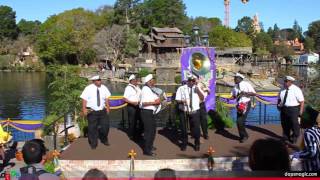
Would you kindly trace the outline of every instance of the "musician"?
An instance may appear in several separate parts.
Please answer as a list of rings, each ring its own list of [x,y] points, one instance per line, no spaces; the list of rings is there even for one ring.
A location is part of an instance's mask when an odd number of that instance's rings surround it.
[[[182,151],[186,151],[188,141],[187,126],[188,120],[189,120],[192,127],[190,129],[195,141],[194,143],[195,151],[199,151],[200,149],[200,103],[204,98],[203,94],[199,91],[199,89],[196,85],[196,77],[192,75],[189,75],[188,78],[187,84],[179,87],[177,90],[176,95],[176,100],[179,105],[180,120],[180,124],[182,132],[182,144],[181,149]]]
[[[204,139],[209,139],[208,132],[208,127],[207,112],[205,102],[206,97],[210,94],[210,91],[202,81],[197,76],[197,86],[199,90],[202,94],[204,96],[203,100],[200,101],[200,123]]]
[[[280,91],[278,99],[278,108],[280,111],[280,115],[281,123],[283,131],[283,140],[289,140],[290,142],[295,144],[300,134],[300,126],[298,121],[298,117],[302,115],[304,108],[304,98],[302,90],[297,86],[292,83],[296,80],[294,78],[290,76],[286,76],[284,80],[284,88]],[[292,138],[291,135],[291,130],[293,133]]]
[[[244,81],[244,75],[240,74],[241,73],[237,73],[234,77],[235,86],[232,91],[232,97],[236,99],[237,101],[237,107],[236,105],[237,111],[237,125],[239,133],[240,139],[240,143],[242,143],[246,141],[249,137],[247,131],[246,133],[245,124],[246,119],[251,107],[251,96],[255,96],[256,92],[250,83]]]
[[[82,111],[84,116],[87,116],[88,122],[88,139],[91,149],[96,149],[98,142],[98,135],[100,140],[104,145],[109,146],[108,138],[109,128],[109,115],[110,109],[109,102],[109,98],[111,94],[107,87],[102,84],[100,76],[97,75],[92,77],[91,79],[93,83],[87,86],[82,93],[80,97],[82,98]]]
[[[154,149],[153,145],[156,133],[156,126],[155,113],[157,109],[157,106],[161,105],[160,104],[160,99],[158,95],[152,90],[155,84],[152,74],[150,74],[145,77],[145,84],[141,92],[140,106],[141,110],[141,118],[143,122],[144,126],[144,145],[143,154],[149,156],[154,156],[156,155],[152,152]]]
[[[125,89],[123,97],[124,97],[124,100],[127,104],[128,120],[129,124],[128,135],[131,139],[138,139],[141,134],[141,126],[141,122],[138,122],[140,118],[139,119],[140,114],[140,110],[139,106],[141,90],[138,85],[138,82],[135,76],[135,75],[132,74],[129,78],[129,83]]]

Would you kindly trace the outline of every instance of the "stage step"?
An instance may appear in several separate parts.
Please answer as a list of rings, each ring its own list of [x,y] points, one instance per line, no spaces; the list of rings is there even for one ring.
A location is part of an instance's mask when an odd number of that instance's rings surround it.
[[[130,160],[59,160],[61,170],[63,171],[66,178],[78,178],[82,177],[89,169],[96,168],[106,173],[109,178],[124,178],[129,177],[130,173]],[[154,175],[159,169],[168,168],[175,170],[177,172],[189,173],[199,171],[205,172],[209,170],[207,165],[209,160],[206,157],[201,159],[172,159],[164,160],[166,159],[156,160],[134,160],[134,177],[149,177]],[[250,170],[248,166],[248,157],[219,157],[214,159],[215,164],[213,170],[214,171],[244,171]]]

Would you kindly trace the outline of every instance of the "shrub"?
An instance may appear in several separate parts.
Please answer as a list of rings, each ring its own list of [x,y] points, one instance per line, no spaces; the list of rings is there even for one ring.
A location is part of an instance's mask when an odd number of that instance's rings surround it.
[[[177,84],[181,84],[181,80],[182,80],[181,74],[177,75],[175,77],[175,83]]]
[[[150,71],[147,69],[146,68],[142,68],[138,73],[139,78],[140,77],[144,77],[148,75],[149,73],[150,75]]]

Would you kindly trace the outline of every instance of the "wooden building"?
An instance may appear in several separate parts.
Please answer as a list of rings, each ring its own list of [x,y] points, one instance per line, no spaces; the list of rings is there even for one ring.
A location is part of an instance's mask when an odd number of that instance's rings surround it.
[[[169,65],[176,62],[173,61],[179,61],[178,50],[182,48],[186,47],[185,38],[184,34],[180,29],[176,28],[163,28],[153,27],[148,35],[140,35],[140,58],[146,59],[146,63],[155,63],[156,61],[157,66],[162,66],[163,63]]]

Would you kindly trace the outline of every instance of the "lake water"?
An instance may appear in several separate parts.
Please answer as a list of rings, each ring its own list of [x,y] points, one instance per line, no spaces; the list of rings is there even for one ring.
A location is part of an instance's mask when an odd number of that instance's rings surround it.
[[[0,72],[0,119],[6,119],[8,118],[13,119],[34,120],[38,120],[43,119],[46,113],[47,96],[46,95],[46,78],[45,73],[40,73],[36,72],[32,73],[20,72]]]

